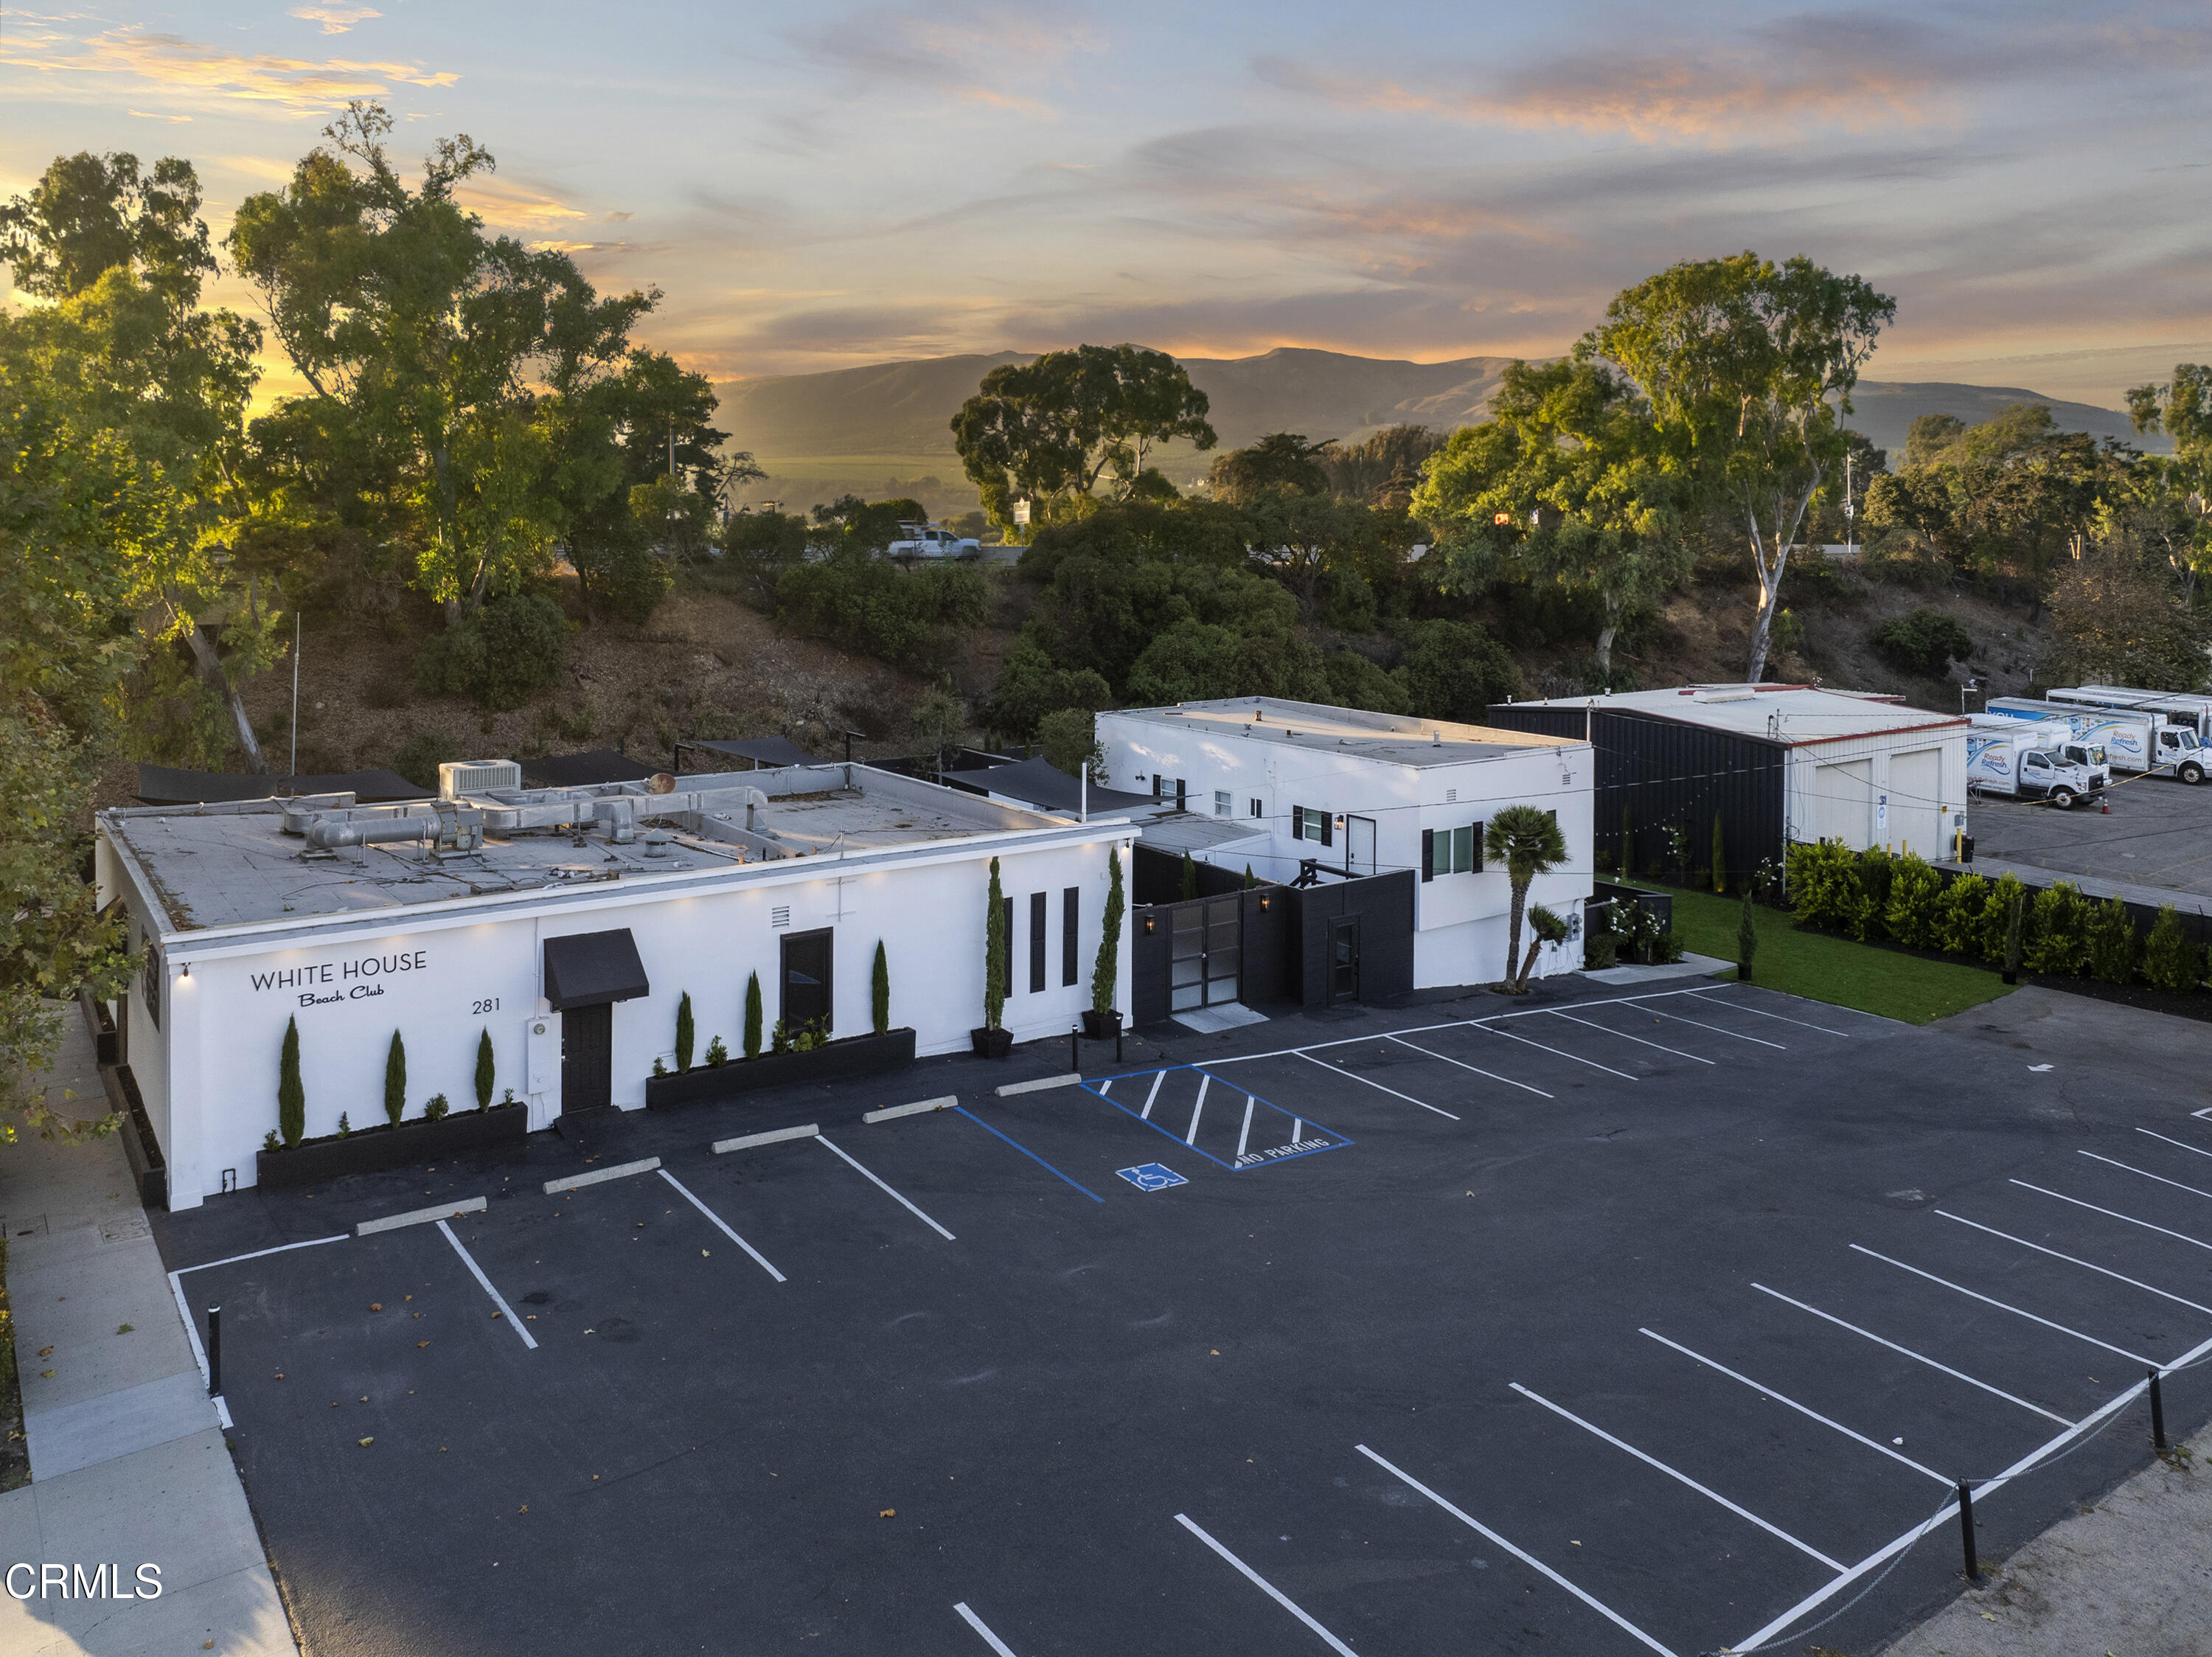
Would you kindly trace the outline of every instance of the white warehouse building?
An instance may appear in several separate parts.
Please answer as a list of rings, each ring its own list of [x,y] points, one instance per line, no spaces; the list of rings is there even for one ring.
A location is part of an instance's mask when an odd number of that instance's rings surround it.
[[[1185,811],[1249,831],[1193,850],[1194,858],[1284,883],[1298,880],[1305,865],[1351,879],[1406,871],[1419,877],[1413,887],[1413,988],[1424,989],[1491,983],[1505,977],[1510,885],[1502,867],[1486,867],[1481,846],[1486,821],[1505,805],[1528,805],[1555,813],[1568,850],[1565,863],[1534,881],[1528,900],[1548,905],[1570,920],[1575,936],[1539,959],[1539,973],[1579,967],[1581,909],[1592,892],[1592,763],[1587,741],[1260,697],[1101,713],[1096,722],[1109,787],[1180,803]]]
[[[296,1020],[307,1140],[383,1124],[386,1056],[395,1030],[404,1038],[410,1121],[434,1093],[472,1110],[480,1039],[489,1036],[498,1092],[526,1102],[530,1130],[582,1111],[643,1106],[656,1063],[674,1069],[678,999],[689,992],[696,1024],[694,1063],[717,1037],[738,1057],[749,978],[758,974],[765,1026],[815,1024],[836,1038],[872,1031],[872,964],[879,942],[887,959],[890,1025],[910,1027],[918,1053],[963,1051],[981,1022],[989,863],[999,859],[1012,947],[1004,1026],[1018,1040],[1066,1033],[1088,1004],[1114,851],[1127,860],[1134,832],[1124,820],[1079,824],[856,765],[800,767],[528,791],[508,761],[453,772],[445,799],[362,808],[348,795],[103,811],[96,821],[100,901],[121,904],[146,966],[117,1016],[120,1045],[166,1166],[172,1208],[256,1181],[257,1154],[279,1124],[279,1061],[289,1023]],[[1116,954],[1117,1006],[1128,1006],[1127,932]]]

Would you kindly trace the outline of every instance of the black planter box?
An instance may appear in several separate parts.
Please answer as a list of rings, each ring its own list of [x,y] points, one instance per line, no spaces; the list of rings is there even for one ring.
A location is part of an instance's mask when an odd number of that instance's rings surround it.
[[[358,1130],[346,1136],[331,1136],[304,1142],[295,1148],[258,1154],[257,1180],[265,1189],[292,1189],[353,1174],[378,1172],[469,1152],[522,1145],[526,1136],[527,1107],[520,1103],[449,1115],[437,1122],[419,1119]]]
[[[1121,1014],[1114,1008],[1104,1012],[1086,1008],[1082,1014],[1084,1034],[1086,1039],[1099,1041],[1113,1039],[1121,1026]]]
[[[647,1079],[645,1099],[648,1109],[665,1109],[784,1085],[823,1081],[877,1074],[911,1064],[915,1057],[915,1031],[903,1028],[836,1039],[811,1050],[774,1053]]]
[[[1003,1059],[1010,1054],[1012,1043],[1011,1033],[1002,1027],[978,1026],[971,1029],[971,1049],[975,1057]]]

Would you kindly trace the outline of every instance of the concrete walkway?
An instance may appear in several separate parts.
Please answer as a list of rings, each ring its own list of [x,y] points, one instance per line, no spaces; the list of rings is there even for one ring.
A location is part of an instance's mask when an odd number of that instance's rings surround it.
[[[103,1657],[209,1651],[243,1657],[296,1657],[296,1648],[252,1516],[118,1141],[55,1145],[29,1136],[0,1150],[0,1211],[9,1239],[8,1272],[33,1483],[0,1496],[0,1568],[63,1566],[69,1581],[18,1600],[32,1579],[15,1570],[0,1602],[0,1650],[15,1657]],[[72,1005],[50,1093],[72,1089],[85,1116],[102,1114],[106,1106],[89,1039]],[[76,1593],[76,1568],[89,1580],[105,1564],[125,1593],[140,1593],[142,1564],[158,1565],[159,1598]]]
[[[2192,1440],[2184,1453],[2133,1477],[2095,1507],[2050,1529],[1987,1572],[1987,1586],[1972,1590],[1888,1648],[1884,1657],[2203,1657],[2212,1648],[2212,1430]]]
[[[2069,880],[2088,899],[2100,901],[2111,897],[2154,908],[2171,904],[2181,913],[2212,914],[2212,899],[2190,891],[2106,879],[2060,866],[2008,861],[1978,854],[1972,865],[1939,859],[1935,867],[1960,874],[1978,874],[1992,882],[2010,873],[2030,886],[2046,886],[2057,878]]]

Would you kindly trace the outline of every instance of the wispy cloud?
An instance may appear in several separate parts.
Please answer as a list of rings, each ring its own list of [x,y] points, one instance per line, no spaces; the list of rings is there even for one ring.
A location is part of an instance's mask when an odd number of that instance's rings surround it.
[[[189,123],[194,119],[189,114],[161,113],[131,109],[126,112],[131,118],[169,123]]]
[[[481,214],[486,222],[495,228],[525,230],[554,230],[589,218],[587,211],[568,205],[549,192],[514,179],[480,174],[455,191],[455,199],[465,209]]]
[[[397,85],[444,88],[459,80],[453,71],[433,71],[418,64],[329,58],[319,61],[261,53],[242,54],[137,27],[119,27],[80,39],[51,27],[22,34],[0,45],[0,64],[35,70],[53,77],[111,76],[178,94],[264,104],[300,111],[322,111],[355,98],[381,97]]]
[[[363,6],[326,6],[299,5],[292,8],[289,15],[295,18],[320,23],[324,34],[343,34],[362,21],[383,16],[382,12]]]
[[[1039,75],[1059,69],[1077,53],[1102,51],[1103,40],[1085,21],[1058,3],[1013,7],[951,0],[948,3],[901,7],[873,5],[860,7],[830,21],[787,34],[787,40],[817,64],[854,79],[896,83],[910,92],[987,107],[1048,113],[1048,106],[1025,90]]]

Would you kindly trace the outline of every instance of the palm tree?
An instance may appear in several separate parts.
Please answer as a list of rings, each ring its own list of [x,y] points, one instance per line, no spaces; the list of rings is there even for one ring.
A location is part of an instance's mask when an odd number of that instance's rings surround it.
[[[1488,821],[1484,836],[1485,861],[1505,865],[1510,885],[1510,905],[1505,987],[1515,994],[1526,988],[1526,971],[1516,966],[1528,892],[1534,879],[1565,862],[1568,853],[1564,836],[1553,813],[1528,806],[1518,805],[1502,808]]]

